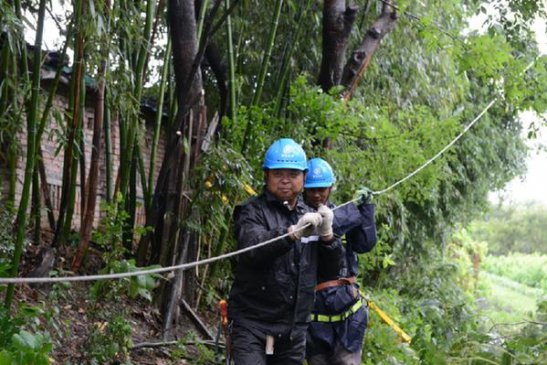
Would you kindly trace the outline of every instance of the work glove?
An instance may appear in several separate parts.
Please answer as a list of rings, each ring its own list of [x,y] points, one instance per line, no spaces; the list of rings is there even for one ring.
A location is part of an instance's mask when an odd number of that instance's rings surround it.
[[[363,186],[355,193],[354,199],[356,200],[356,204],[358,205],[365,204],[370,204],[372,201],[373,195],[373,191],[367,187]]]
[[[332,226],[334,215],[333,211],[325,205],[320,205],[317,211],[322,217],[322,222],[319,227],[319,233],[321,237],[329,237],[333,235],[333,231]]]
[[[297,240],[304,236],[308,236],[313,235],[317,227],[321,224],[322,220],[322,216],[318,213],[306,213],[300,218],[296,224],[289,227],[289,232],[294,239]],[[302,228],[308,225],[309,224],[306,228]]]

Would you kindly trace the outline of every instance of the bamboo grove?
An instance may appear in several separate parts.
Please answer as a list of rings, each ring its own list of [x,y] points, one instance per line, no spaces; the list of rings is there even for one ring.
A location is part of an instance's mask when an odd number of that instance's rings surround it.
[[[486,21],[483,33],[469,30],[468,20],[488,7],[498,9],[498,1],[428,1],[424,4],[407,1],[360,1],[152,0],[146,1],[74,0],[70,2],[3,0],[0,15],[0,139],[4,204],[12,215],[15,229],[9,275],[16,277],[27,240],[40,245],[43,214],[53,235],[47,245],[66,255],[71,271],[82,272],[92,237],[96,207],[101,199],[127,214],[122,241],[125,256],[135,258],[138,265],[174,265],[234,249],[229,228],[232,205],[249,197],[244,184],[261,189],[260,159],[267,144],[279,136],[290,136],[303,143],[310,156],[323,156],[335,164],[338,176],[337,199],[344,202],[362,182],[381,189],[418,166],[446,144],[490,99],[500,100],[483,123],[445,158],[416,178],[378,201],[381,243],[368,271],[371,278],[384,279],[384,260],[409,257],[407,264],[391,270],[401,276],[427,251],[426,241],[442,242],[451,226],[471,218],[484,205],[488,190],[501,186],[521,170],[525,147],[520,135],[519,112],[528,109],[544,114],[547,104],[545,56],[540,57],[529,29],[535,16],[546,16],[541,2],[510,2],[511,14]],[[156,296],[167,329],[176,318],[181,296],[198,307],[202,298],[195,286],[210,286],[225,293],[229,263],[218,263],[199,271],[181,272],[161,284]],[[66,14],[55,23],[61,35],[56,44],[61,59],[70,59],[68,106],[60,113],[54,113],[54,100],[64,67],[60,61],[50,87],[41,89],[41,70],[44,60],[44,21],[49,13]],[[63,152],[61,196],[58,214],[54,215],[40,143],[45,139],[47,120],[55,119],[61,133],[57,150]],[[91,84],[95,94],[91,157],[86,159],[82,123]],[[145,128],[141,107],[144,99],[154,99],[154,129]],[[145,229],[137,232],[137,206],[144,206]],[[112,146],[112,123],[119,127],[119,146]],[[6,290],[5,306],[13,305],[14,287]],[[73,221],[79,188],[81,221]],[[24,164],[24,181],[16,181],[17,164]],[[162,135],[167,153],[157,162]],[[151,142],[149,159],[142,150],[147,137]],[[112,155],[119,148],[120,166],[113,166]],[[16,201],[16,185],[22,183],[20,199]],[[101,157],[105,162],[105,174],[99,174]],[[532,60],[535,65],[522,74]]]

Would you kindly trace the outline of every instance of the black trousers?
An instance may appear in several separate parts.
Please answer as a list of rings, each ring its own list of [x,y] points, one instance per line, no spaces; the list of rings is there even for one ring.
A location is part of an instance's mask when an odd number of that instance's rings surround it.
[[[306,327],[299,327],[295,328],[288,334],[274,335],[274,351],[272,355],[266,355],[265,351],[266,341],[266,332],[254,328],[250,329],[240,325],[233,323],[231,331],[232,354],[235,365],[300,365],[304,362],[306,339]]]

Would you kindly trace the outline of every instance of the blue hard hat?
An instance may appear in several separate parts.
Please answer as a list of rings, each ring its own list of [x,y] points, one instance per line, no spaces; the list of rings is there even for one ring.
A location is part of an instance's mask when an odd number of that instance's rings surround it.
[[[275,141],[268,149],[266,153],[263,165],[263,169],[294,169],[304,171],[307,169],[307,161],[305,153],[301,146],[293,140],[289,138],[282,138]]]
[[[304,188],[323,188],[332,187],[335,182],[335,177],[332,169],[328,162],[320,158],[314,158],[308,161],[308,172],[305,179]]]

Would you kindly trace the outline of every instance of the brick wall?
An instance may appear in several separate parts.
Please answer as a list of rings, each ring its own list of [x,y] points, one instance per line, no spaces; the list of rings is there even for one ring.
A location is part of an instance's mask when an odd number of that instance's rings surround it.
[[[60,93],[55,99],[53,109],[41,141],[44,163],[46,171],[48,186],[54,214],[57,220],[60,205],[64,154],[64,150],[61,146],[65,137],[66,121],[63,116],[68,102],[67,96]],[[106,198],[106,164],[104,130],[101,141],[101,149],[99,169],[99,179],[94,224],[95,228],[103,215],[100,208],[100,202]],[[83,125],[86,178],[87,179],[90,165],[94,117],[93,108],[88,106],[85,110]],[[111,129],[112,161],[113,165],[113,189],[118,175],[120,156],[119,126],[116,116],[112,114]],[[17,171],[16,207],[20,200],[24,176],[26,148],[26,135],[24,130],[17,134],[19,142],[19,155]],[[142,139],[141,148],[146,172],[148,176],[154,125],[146,122],[146,130]],[[75,207],[73,221],[73,229],[79,229],[81,222],[81,211],[80,170],[78,171]],[[142,189],[138,175],[137,193],[140,203],[137,212],[136,224],[144,224],[145,220],[144,207],[142,203]],[[162,130],[156,158],[155,177],[157,177],[165,151],[164,144],[165,138]],[[49,229],[44,203],[42,209],[42,225],[44,229]],[[4,179],[4,186],[8,181]]]

